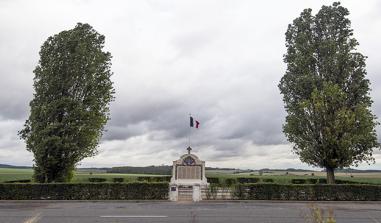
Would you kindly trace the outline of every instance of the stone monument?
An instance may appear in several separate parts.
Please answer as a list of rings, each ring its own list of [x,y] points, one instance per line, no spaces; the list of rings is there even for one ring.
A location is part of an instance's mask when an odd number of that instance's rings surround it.
[[[205,161],[201,161],[197,156],[191,153],[192,147],[187,147],[188,153],[181,156],[180,159],[173,161],[173,166],[172,175],[170,183],[169,194],[169,199],[172,201],[200,201],[202,198],[202,191],[205,191],[208,185],[207,180],[205,176]]]

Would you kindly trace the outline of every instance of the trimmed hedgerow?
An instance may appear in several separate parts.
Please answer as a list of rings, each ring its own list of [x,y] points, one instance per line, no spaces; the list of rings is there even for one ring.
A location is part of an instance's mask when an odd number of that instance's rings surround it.
[[[109,183],[80,183],[76,184],[60,183],[52,183],[50,184],[0,184],[0,200],[45,200],[43,199],[52,200],[164,200],[168,199],[168,183],[123,183],[119,184]]]
[[[318,183],[318,179],[316,178],[310,178],[306,179],[306,182],[309,184],[317,184]]]
[[[294,184],[306,184],[307,183],[306,179],[291,179],[291,183]]]
[[[89,182],[93,182],[98,183],[107,181],[107,179],[105,178],[89,178],[89,180],[88,178]]]
[[[207,180],[208,183],[213,184],[219,184],[220,183],[220,179],[217,177],[208,177]]]
[[[17,180],[5,181],[2,183],[31,183],[31,180],[30,179],[26,179],[24,180]]]
[[[141,176],[136,178],[138,180],[136,181],[145,182],[169,182],[171,178],[171,176],[163,176],[157,177],[145,176]]]
[[[272,183],[275,181],[273,179],[269,178],[264,178],[263,177],[262,182],[268,183]]]
[[[327,184],[327,180],[323,178],[319,178],[318,181],[319,184]]]
[[[113,178],[113,182],[117,183],[121,183],[124,182],[124,178]]]
[[[351,181],[345,180],[335,179],[335,183],[338,184],[366,184],[366,183]]]
[[[227,186],[231,186],[236,184],[237,182],[238,181],[234,178],[226,178],[225,181],[225,185]]]
[[[300,184],[296,185],[290,184],[286,185],[276,184],[237,184],[234,190],[234,195],[236,199],[251,200],[296,200],[327,201],[331,200],[344,201],[381,201],[381,185],[360,185],[342,184],[338,185],[306,184],[307,185]]]
[[[237,178],[237,181],[242,184],[249,183],[255,183],[259,182],[260,179],[258,178]]]
[[[154,182],[170,182],[171,178],[171,176],[164,176],[160,177],[153,177]]]

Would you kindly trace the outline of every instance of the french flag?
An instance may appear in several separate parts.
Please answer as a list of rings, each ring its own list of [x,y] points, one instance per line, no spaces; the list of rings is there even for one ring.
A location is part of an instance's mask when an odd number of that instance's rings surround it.
[[[200,122],[196,120],[195,121],[191,115],[190,117],[190,127],[192,127],[199,128]]]

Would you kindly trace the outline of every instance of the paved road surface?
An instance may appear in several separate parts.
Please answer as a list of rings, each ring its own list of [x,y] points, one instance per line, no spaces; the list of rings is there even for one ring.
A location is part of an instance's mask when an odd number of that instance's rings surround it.
[[[248,222],[293,222],[305,222],[310,212],[308,207],[313,204],[324,209],[326,214],[329,208],[333,210],[336,218],[337,222],[350,223],[360,223],[364,222],[375,223],[381,223],[381,202],[327,202],[323,203],[297,202],[277,202],[261,201],[239,202],[211,202],[189,203],[159,202],[140,202],[106,201],[93,202],[83,201],[0,201],[0,223],[82,223],[105,222],[129,222],[133,223],[152,222],[167,222],[186,223],[209,222],[222,223],[227,222],[231,223]]]

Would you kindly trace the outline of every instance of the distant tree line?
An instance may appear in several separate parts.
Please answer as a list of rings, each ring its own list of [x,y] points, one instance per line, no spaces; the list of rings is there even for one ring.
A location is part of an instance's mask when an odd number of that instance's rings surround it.
[[[114,167],[107,169],[108,174],[109,173],[122,173],[141,174],[150,174],[167,175],[171,175],[172,173],[172,165],[167,165],[157,166],[151,165],[153,166],[140,167],[128,166]],[[228,168],[206,167],[205,167],[206,170],[223,171],[231,171],[238,170],[240,169]]]
[[[137,167],[129,166],[113,167],[106,171],[109,173],[122,173],[141,174],[150,174],[167,175],[171,175],[172,167],[173,166],[167,166],[163,165],[165,166],[155,166]]]

